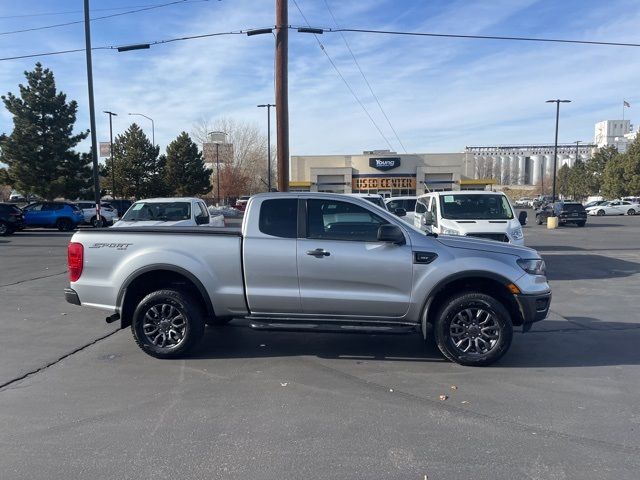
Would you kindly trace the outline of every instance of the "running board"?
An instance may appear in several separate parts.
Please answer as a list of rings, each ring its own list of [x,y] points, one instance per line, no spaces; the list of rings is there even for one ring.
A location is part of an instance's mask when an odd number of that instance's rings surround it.
[[[357,323],[339,323],[296,321],[263,321],[251,320],[250,325],[251,329],[271,331],[308,332],[308,331],[326,333],[354,333],[377,334],[415,334],[418,330],[418,325],[373,324]]]

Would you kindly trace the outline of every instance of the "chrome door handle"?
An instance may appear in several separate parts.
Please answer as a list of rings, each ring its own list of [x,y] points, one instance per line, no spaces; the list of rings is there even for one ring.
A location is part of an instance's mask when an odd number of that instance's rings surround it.
[[[318,248],[316,249],[307,251],[306,254],[311,256],[315,256],[316,258],[320,258],[326,256],[330,256],[330,252],[323,250],[325,249]]]

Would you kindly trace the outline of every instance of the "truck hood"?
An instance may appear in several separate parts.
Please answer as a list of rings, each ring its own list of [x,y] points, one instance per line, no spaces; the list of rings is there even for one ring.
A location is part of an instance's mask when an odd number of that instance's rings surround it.
[[[448,247],[488,252],[495,253],[506,254],[529,259],[536,258],[540,258],[539,254],[533,249],[526,247],[513,245],[509,243],[462,236],[444,235],[440,235],[437,239],[440,243]]]
[[[190,220],[170,221],[123,221],[121,220],[116,222],[113,226],[118,228],[125,227],[144,227],[165,226],[169,227],[176,226],[196,226],[194,221]]]

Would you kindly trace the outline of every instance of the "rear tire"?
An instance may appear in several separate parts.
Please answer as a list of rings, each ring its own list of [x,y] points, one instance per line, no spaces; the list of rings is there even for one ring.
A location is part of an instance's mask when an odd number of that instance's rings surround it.
[[[602,210],[598,210],[597,212],[597,216],[603,216],[605,215],[605,211],[601,209]]]
[[[153,292],[144,297],[139,303],[133,315],[131,327],[134,338],[139,347],[146,353],[151,356],[162,359],[179,357],[190,351],[202,339],[204,332],[203,312],[200,303],[190,294],[181,290],[166,289]]]
[[[65,232],[73,230],[74,226],[72,221],[70,219],[66,218],[61,218],[57,221],[56,226],[59,231],[63,231]]]
[[[502,303],[496,299],[486,294],[478,292],[463,292],[448,299],[442,306],[437,314],[434,326],[434,335],[438,348],[446,358],[461,365],[472,366],[487,366],[501,358],[509,349],[513,335],[513,328],[510,315]]]
[[[102,225],[98,225],[97,218],[96,216],[95,216],[91,218],[90,222],[92,226],[92,227],[96,228],[103,227],[107,224],[105,217],[101,216]]]
[[[538,225],[542,225],[543,223],[543,221],[540,215],[536,216],[536,224]]]
[[[630,209],[627,211],[627,215],[635,215],[636,213],[637,212],[633,209]]]

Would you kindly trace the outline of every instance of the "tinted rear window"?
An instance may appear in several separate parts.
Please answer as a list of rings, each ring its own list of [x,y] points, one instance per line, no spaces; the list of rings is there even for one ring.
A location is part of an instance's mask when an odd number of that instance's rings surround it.
[[[573,204],[564,204],[563,209],[563,210],[571,212],[580,212],[584,210],[584,208],[581,204],[575,203]]]
[[[262,202],[260,211],[259,224],[259,229],[262,233],[273,236],[285,238],[297,238],[297,199],[293,198],[291,199],[282,199],[266,200]]]

